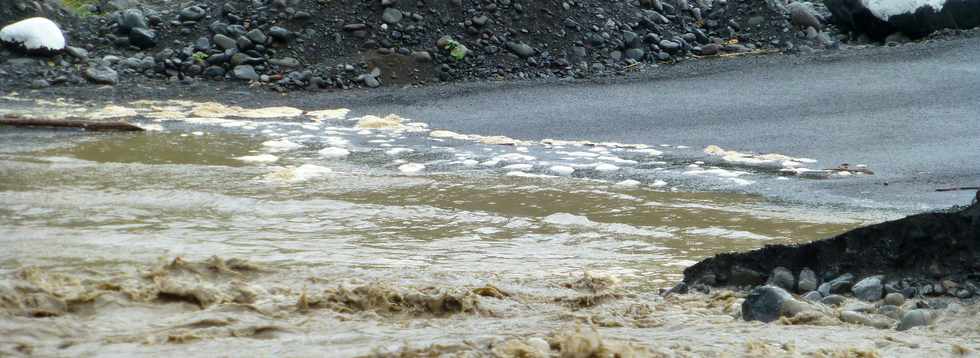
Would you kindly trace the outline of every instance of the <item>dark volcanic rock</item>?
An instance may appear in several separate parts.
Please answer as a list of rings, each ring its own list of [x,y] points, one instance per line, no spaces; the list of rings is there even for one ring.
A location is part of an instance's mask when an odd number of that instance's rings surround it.
[[[808,267],[821,274],[848,272],[860,277],[882,274],[899,277],[938,277],[963,278],[980,273],[980,202],[975,202],[972,206],[958,211],[924,213],[889,222],[859,228],[832,238],[799,245],[773,245],[745,253],[725,253],[702,261],[684,270],[684,282],[690,285],[701,283],[717,286],[737,286],[745,284],[744,280],[734,280],[739,276],[744,276],[744,272],[770,272],[779,265],[794,271]],[[831,293],[838,293],[831,287]]]
[[[844,29],[863,33],[874,39],[880,40],[895,32],[901,32],[913,38],[925,36],[934,31],[945,28],[960,29],[969,29],[980,25],[980,0],[947,0],[937,10],[925,0],[915,0],[903,3],[912,6],[899,6],[898,2],[880,1],[864,5],[868,1],[856,0],[826,0],[825,4],[832,14],[833,21],[839,26]]]

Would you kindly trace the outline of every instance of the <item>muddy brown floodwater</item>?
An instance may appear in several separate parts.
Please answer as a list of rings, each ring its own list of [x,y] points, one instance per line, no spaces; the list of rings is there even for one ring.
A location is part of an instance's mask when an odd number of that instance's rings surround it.
[[[780,176],[770,169],[690,160],[680,154],[702,150],[675,145],[595,143],[560,138],[548,141],[472,136],[427,127],[423,120],[389,115],[350,117],[344,109],[309,111],[287,108],[244,109],[212,103],[140,102],[110,106],[37,101],[11,97],[5,99],[0,114],[101,118],[136,116],[148,132],[111,134],[0,128],[0,356],[290,356],[481,356],[526,357],[764,356],[883,357],[969,354],[978,349],[977,310],[968,306],[944,315],[934,326],[898,332],[836,322],[746,323],[737,318],[740,297],[729,292],[662,298],[658,291],[680,280],[682,268],[715,253],[756,248],[769,243],[803,242],[831,236],[863,224],[894,218],[897,213],[867,209],[814,207],[737,193],[740,186],[812,179]]]

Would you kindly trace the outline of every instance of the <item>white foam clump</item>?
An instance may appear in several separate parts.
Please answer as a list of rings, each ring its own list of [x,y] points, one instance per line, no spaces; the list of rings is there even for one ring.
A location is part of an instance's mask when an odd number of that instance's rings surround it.
[[[268,148],[274,151],[286,151],[300,148],[302,145],[292,142],[287,139],[283,138],[284,139],[279,139],[266,141],[262,143],[263,146]]]
[[[268,163],[279,161],[279,157],[269,154],[261,154],[259,155],[247,156],[243,156],[234,158],[234,159],[245,162]]]
[[[19,44],[28,50],[43,50],[58,51],[63,50],[66,46],[66,41],[64,35],[58,25],[51,20],[41,17],[35,17],[20,21],[4,27],[0,32],[0,41]]]
[[[624,180],[616,183],[614,185],[618,187],[636,187],[642,184],[638,181],[629,179],[628,180]]]
[[[684,232],[690,235],[719,237],[722,238],[731,239],[768,240],[772,239],[771,237],[750,232],[729,229],[718,227],[710,227],[706,228],[689,229]]]
[[[620,169],[621,168],[617,166],[612,164],[605,163],[601,163],[601,164],[596,165],[594,169],[597,171],[602,172],[608,172],[615,171]]]
[[[806,158],[797,158],[775,153],[765,154],[758,154],[744,153],[732,150],[725,150],[715,145],[709,145],[704,149],[704,153],[715,156],[720,156],[723,160],[728,162],[745,164],[750,165],[756,165],[776,163],[795,165],[794,163],[815,163],[817,160]]]
[[[422,171],[426,168],[424,164],[416,163],[408,163],[399,165],[398,170],[403,173],[418,173]]]
[[[543,222],[554,225],[563,225],[586,226],[590,226],[594,224],[591,220],[584,216],[575,215],[567,213],[557,213],[546,216],[542,220]]]
[[[408,148],[404,148],[398,147],[400,148],[394,148],[390,149],[385,152],[386,154],[391,156],[395,156],[407,153],[413,152],[415,150]]]
[[[307,112],[306,115],[310,117],[313,121],[336,120],[342,120],[346,118],[351,109],[341,108],[339,109],[333,109],[314,111]]]
[[[572,174],[575,170],[574,168],[568,166],[556,165],[549,168],[549,171],[558,175],[564,176],[568,176]]]
[[[875,16],[882,20],[888,20],[890,17],[905,14],[914,14],[919,8],[930,7],[937,12],[942,10],[947,0],[862,0],[862,4]]]
[[[306,181],[332,173],[332,169],[312,164],[304,164],[298,167],[289,167],[280,169],[265,176],[265,179],[271,181],[298,182]]]
[[[650,184],[650,186],[655,187],[663,187],[668,185],[669,184],[665,181],[661,180],[656,180],[656,181]]]
[[[350,151],[342,148],[334,147],[327,147],[317,152],[323,157],[328,158],[342,158],[346,157],[350,155]]]
[[[554,176],[544,174],[526,173],[528,172],[518,171],[510,171],[505,174],[505,176],[515,177],[532,178],[554,178]]]

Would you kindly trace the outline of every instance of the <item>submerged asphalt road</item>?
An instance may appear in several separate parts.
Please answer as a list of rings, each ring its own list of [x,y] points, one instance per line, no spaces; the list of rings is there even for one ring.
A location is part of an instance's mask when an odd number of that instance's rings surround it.
[[[807,180],[806,185],[749,189],[797,201],[819,196],[825,202],[864,206],[884,206],[913,211],[969,204],[974,192],[936,193],[937,188],[980,185],[980,39],[962,39],[938,46],[911,49],[883,49],[878,52],[804,61],[788,56],[708,64],[700,74],[608,84],[582,84],[514,87],[396,104],[373,105],[373,111],[398,113],[430,123],[434,127],[462,132],[530,139],[556,138],[655,144],[666,143],[702,148],[711,144],[740,151],[771,152],[818,159],[822,167],[833,167],[841,163],[865,163],[878,174],[872,177],[828,180]],[[697,73],[702,71],[695,65],[687,70]]]

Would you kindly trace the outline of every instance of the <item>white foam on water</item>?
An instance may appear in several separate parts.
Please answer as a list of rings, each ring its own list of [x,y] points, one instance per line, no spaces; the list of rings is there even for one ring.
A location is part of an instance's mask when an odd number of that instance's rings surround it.
[[[408,164],[403,164],[398,167],[398,170],[403,173],[418,173],[424,170],[427,167],[423,164],[417,163],[406,163]]]
[[[470,159],[469,159],[462,161],[462,163],[460,163],[466,167],[474,167],[478,165],[479,163],[478,161]]]
[[[615,186],[620,187],[637,187],[641,185],[641,182],[634,180],[624,180],[614,184]]]
[[[707,228],[688,229],[683,232],[686,234],[700,236],[707,236],[739,240],[770,240],[774,238],[767,236],[745,231],[734,230],[718,227],[709,227]]]
[[[663,187],[668,185],[669,184],[665,181],[661,180],[657,180],[650,184],[651,187]]]
[[[339,109],[330,109],[314,111],[307,112],[306,115],[310,117],[311,119],[316,121],[333,120],[342,120],[346,118],[351,109],[341,108]]]
[[[555,174],[563,176],[568,176],[572,174],[575,170],[574,168],[567,166],[557,165],[549,167],[549,171]]]
[[[397,148],[393,148],[386,151],[385,154],[391,156],[397,156],[402,154],[414,152],[414,150],[409,148],[403,148],[399,147]]]
[[[302,147],[303,145],[292,142],[287,139],[283,138],[284,139],[279,139],[266,141],[261,144],[270,150],[275,151],[285,151],[297,149]]]
[[[529,173],[522,171],[510,171],[505,174],[505,176],[515,177],[532,178],[556,178],[555,176],[543,174]]]
[[[602,164],[595,165],[594,169],[597,171],[602,172],[608,172],[615,171],[620,169],[621,168],[617,166],[612,164],[604,163],[600,163]]]
[[[350,151],[346,149],[335,147],[328,147],[318,151],[321,157],[334,159],[346,157],[350,155]]]
[[[269,154],[261,154],[259,155],[247,156],[243,156],[234,158],[234,159],[245,162],[266,163],[270,163],[278,161],[279,157]]]
[[[281,168],[264,176],[265,181],[286,182],[301,182],[327,175],[334,172],[329,168],[312,164],[304,164],[298,167],[291,167]]]

